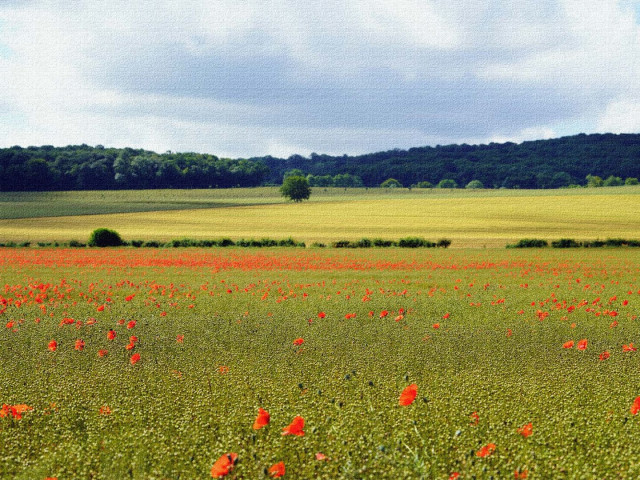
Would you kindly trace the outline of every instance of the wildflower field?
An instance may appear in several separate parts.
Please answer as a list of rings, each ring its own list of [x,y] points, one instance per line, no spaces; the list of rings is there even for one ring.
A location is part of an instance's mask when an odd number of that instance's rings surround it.
[[[0,249],[2,329],[0,333],[0,478],[37,479],[350,478],[496,478],[638,478],[640,474],[640,358],[639,354],[640,252],[630,249],[533,250],[428,250],[342,251],[330,249],[4,249]]]

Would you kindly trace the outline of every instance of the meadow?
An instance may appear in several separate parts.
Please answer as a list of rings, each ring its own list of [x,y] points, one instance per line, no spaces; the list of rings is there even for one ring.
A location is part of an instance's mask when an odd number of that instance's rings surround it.
[[[452,248],[469,247],[501,247],[524,238],[595,240],[616,237],[640,240],[640,217],[636,214],[640,196],[640,186],[605,188],[549,190],[527,190],[367,189],[333,189],[314,188],[310,200],[297,204],[285,202],[275,187],[268,188],[213,190],[176,190],[0,193],[0,242],[66,242],[73,240],[85,242],[93,229],[103,227],[116,229],[126,240],[152,240],[165,241],[186,237],[198,239],[239,238],[293,238],[308,244],[367,238],[397,239],[409,236],[419,236],[434,241],[444,237],[452,240]]]
[[[354,479],[405,478],[463,479],[480,478],[638,478],[640,448],[638,323],[640,252],[631,249],[529,250],[482,249],[341,251],[332,249],[2,249],[0,253],[3,287],[0,304],[4,326],[0,332],[0,477],[27,479],[81,479],[272,478],[284,473],[284,478]]]

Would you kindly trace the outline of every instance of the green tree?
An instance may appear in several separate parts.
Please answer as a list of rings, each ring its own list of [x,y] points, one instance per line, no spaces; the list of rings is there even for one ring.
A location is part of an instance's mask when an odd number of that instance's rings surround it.
[[[443,179],[437,184],[437,188],[458,188],[458,184],[452,179]]]
[[[465,188],[468,189],[483,189],[484,187],[483,183],[479,180],[471,180],[466,186]]]
[[[281,194],[291,200],[298,202],[310,198],[311,190],[307,178],[303,176],[290,176],[285,178],[280,189]]]
[[[597,176],[594,176],[590,174],[586,176],[587,183],[587,187],[591,188],[602,187],[603,185],[603,181],[601,177]]]
[[[418,188],[433,188],[433,185],[428,181],[421,181],[414,185],[413,186],[413,187]]]
[[[380,184],[381,189],[382,188],[402,188],[402,184],[397,180],[392,178],[389,178]]]
[[[603,181],[603,186],[620,186],[624,185],[624,182],[621,177],[618,177],[611,175],[608,178]]]
[[[632,185],[637,185],[640,183],[638,179],[639,178],[631,177],[627,177],[625,181],[625,185],[629,186]]]

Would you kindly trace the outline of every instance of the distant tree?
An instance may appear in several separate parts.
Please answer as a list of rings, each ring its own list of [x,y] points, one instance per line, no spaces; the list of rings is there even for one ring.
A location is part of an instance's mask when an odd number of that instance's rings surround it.
[[[430,182],[426,181],[422,181],[412,186],[415,188],[433,188],[433,184]]]
[[[280,189],[281,194],[291,200],[297,202],[301,202],[302,200],[309,199],[311,191],[307,178],[303,176],[290,176],[285,178]]]
[[[479,180],[471,180],[466,186],[465,188],[468,189],[483,189],[484,187],[483,183]]]
[[[458,188],[458,183],[454,181],[456,180],[448,179],[443,179],[437,184],[437,188]]]
[[[640,183],[638,179],[639,178],[631,177],[627,177],[625,181],[625,185],[629,186],[633,185],[637,185]]]
[[[603,181],[603,186],[620,186],[624,185],[624,182],[621,177],[610,175],[608,178]]]
[[[594,176],[590,174],[586,176],[587,183],[587,187],[591,188],[602,187],[603,185],[603,181],[601,177],[597,176]]]
[[[302,170],[296,168],[285,171],[283,176],[283,180],[289,177],[297,176],[301,177],[305,176]]]
[[[382,188],[402,188],[402,184],[397,180],[392,178],[389,178],[380,184],[381,189]]]

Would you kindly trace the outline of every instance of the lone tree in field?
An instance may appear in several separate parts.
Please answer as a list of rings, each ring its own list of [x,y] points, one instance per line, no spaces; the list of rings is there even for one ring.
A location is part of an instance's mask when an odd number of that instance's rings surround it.
[[[311,192],[308,180],[302,176],[290,176],[285,178],[280,189],[281,194],[291,200],[297,202],[301,202],[302,200],[309,199]]]

